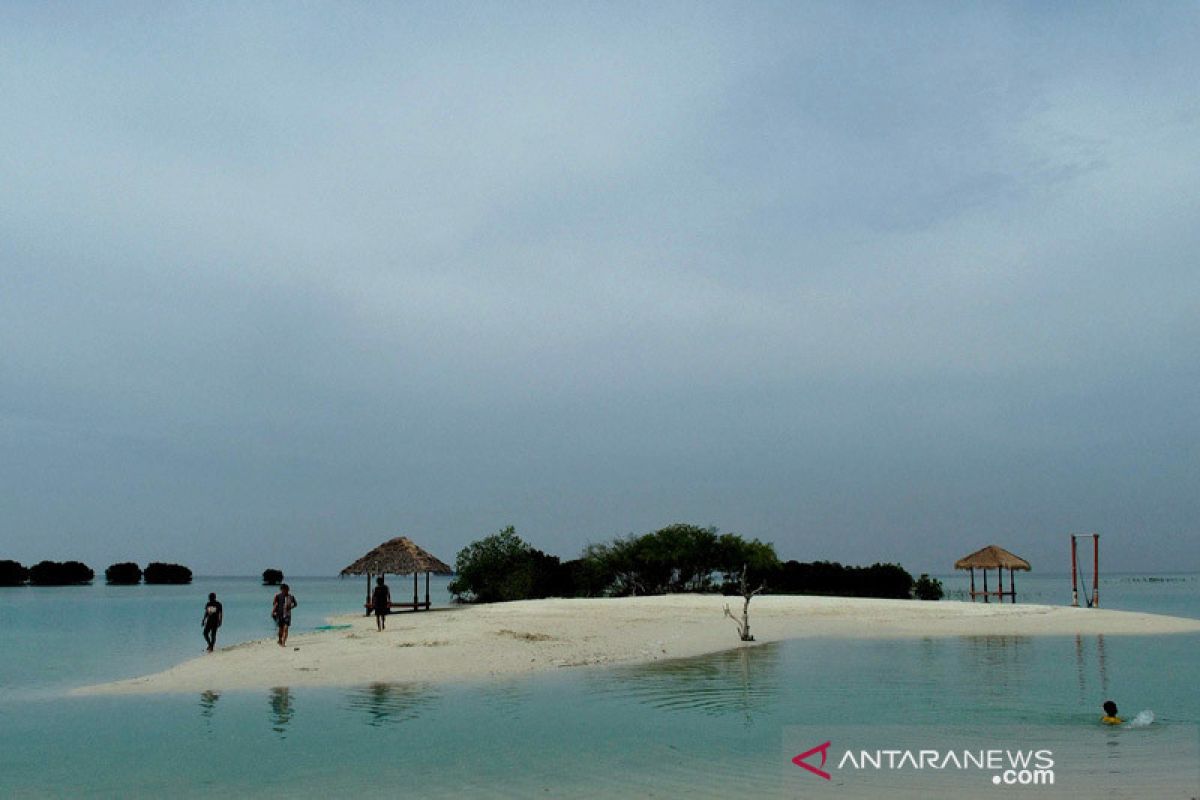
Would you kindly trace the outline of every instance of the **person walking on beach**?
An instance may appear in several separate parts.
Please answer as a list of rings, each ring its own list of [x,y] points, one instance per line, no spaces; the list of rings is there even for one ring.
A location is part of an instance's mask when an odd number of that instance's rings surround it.
[[[290,587],[285,583],[280,586],[280,592],[275,595],[272,605],[272,615],[278,630],[278,644],[282,647],[287,645],[288,633],[291,622],[291,612],[298,604],[295,596],[290,594]]]
[[[380,575],[377,579],[377,584],[373,592],[372,603],[377,624],[377,629],[380,633],[386,628],[386,617],[390,612],[390,590],[384,581],[384,577]]]
[[[223,608],[221,603],[217,601],[215,593],[210,593],[204,609],[204,614],[202,619],[203,635],[207,645],[207,652],[214,652],[217,632],[223,621]]]

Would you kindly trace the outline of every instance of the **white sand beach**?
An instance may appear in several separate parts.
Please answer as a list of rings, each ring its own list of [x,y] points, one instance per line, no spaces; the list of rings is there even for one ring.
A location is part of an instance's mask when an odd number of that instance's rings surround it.
[[[374,619],[352,614],[331,619],[331,624],[350,625],[348,629],[293,634],[285,650],[271,638],[238,644],[144,677],[78,688],[76,694],[164,693],[267,688],[278,686],[343,686],[387,682],[442,682],[475,680],[598,665],[639,663],[704,654],[741,646],[733,622],[722,615],[726,604],[739,613],[742,599],[710,595],[672,595],[634,598],[553,599],[439,609],[430,612],[393,614],[384,633],[376,632]],[[760,596],[751,602],[751,628],[757,643],[809,637],[890,638],[990,635],[1141,635],[1200,632],[1200,620],[1151,614],[1051,606],[861,599],[805,596]]]

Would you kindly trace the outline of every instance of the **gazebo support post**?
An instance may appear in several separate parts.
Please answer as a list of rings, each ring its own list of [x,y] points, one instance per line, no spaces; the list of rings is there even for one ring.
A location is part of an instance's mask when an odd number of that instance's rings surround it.
[[[414,612],[418,610],[419,603],[418,590],[418,573],[414,570],[413,577],[414,581],[413,586],[413,610]]]
[[[366,576],[367,585],[366,588],[366,595],[364,616],[369,616],[371,612],[372,597],[371,594],[371,573],[367,571]]]
[[[995,545],[990,545],[954,562],[955,570],[969,570],[969,595],[974,603],[982,596],[984,603],[991,603],[993,595],[998,603],[1003,604],[1006,597],[1011,604],[1016,604],[1015,570],[1031,570],[1029,562]],[[976,568],[982,571],[982,587],[977,589],[975,572]],[[989,571],[996,570],[995,587],[990,586]],[[1004,569],[1009,571],[1007,587],[1005,583]]]
[[[1071,536],[1071,568],[1072,590],[1072,607],[1078,607],[1078,590],[1077,567],[1077,544],[1076,537],[1073,533]]]
[[[426,570],[425,575],[425,609],[429,610],[431,606],[430,603],[430,572]]]

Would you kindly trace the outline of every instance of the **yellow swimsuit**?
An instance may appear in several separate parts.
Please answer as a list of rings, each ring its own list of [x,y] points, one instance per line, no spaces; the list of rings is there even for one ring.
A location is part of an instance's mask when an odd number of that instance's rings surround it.
[[[1102,723],[1108,725],[1118,725],[1123,723],[1123,719],[1119,717],[1113,716],[1104,716],[1101,720]]]

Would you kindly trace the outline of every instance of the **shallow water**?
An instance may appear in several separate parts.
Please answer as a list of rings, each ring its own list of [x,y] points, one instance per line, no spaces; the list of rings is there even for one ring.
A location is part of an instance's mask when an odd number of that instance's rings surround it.
[[[63,698],[63,687],[131,674],[174,662],[199,650],[199,600],[210,584],[200,581],[192,587],[153,587],[141,597],[101,588],[74,590],[77,616],[67,629],[41,630],[68,590],[1,592],[4,696],[0,701],[0,796],[329,796],[377,790],[433,797],[550,797],[807,796],[815,788],[830,796],[975,796],[994,792],[985,775],[875,774],[821,782],[788,762],[803,746],[864,740],[874,746],[1050,746],[1056,752],[1059,782],[1053,790],[1013,787],[1023,796],[1194,796],[1200,785],[1200,698],[1195,691],[1200,636],[1132,637],[971,637],[907,640],[800,640],[651,665],[581,670],[475,685],[380,684],[349,689],[287,689],[147,697]],[[1197,576],[1164,583],[1133,580],[1108,586],[1112,604],[1145,610],[1198,608]],[[247,580],[217,585],[234,633],[270,634],[265,607],[272,592]],[[292,581],[307,616],[295,618],[299,629],[324,624],[324,615],[361,601],[355,584]],[[1107,729],[1097,724],[1101,700],[1115,697],[1127,717],[1152,708],[1157,720],[1145,729]],[[100,651],[43,674],[28,662],[82,645]],[[168,630],[175,614],[196,617],[191,632]]]
[[[215,592],[224,607],[224,624],[219,632],[218,647],[276,635],[269,608],[277,587],[263,586],[258,578],[200,578],[189,586],[136,586],[24,587],[0,588],[0,673],[0,700],[33,694],[59,694],[63,688],[156,672],[204,652],[201,619],[208,592]],[[326,623],[330,615],[360,612],[365,596],[365,579],[289,578],[289,587],[300,603],[293,613],[292,632],[307,632]],[[431,577],[430,595],[433,606],[448,605],[452,599],[446,588],[449,577]],[[411,596],[412,582],[394,578],[389,582],[397,602]],[[420,597],[424,599],[424,580],[419,583]]]

